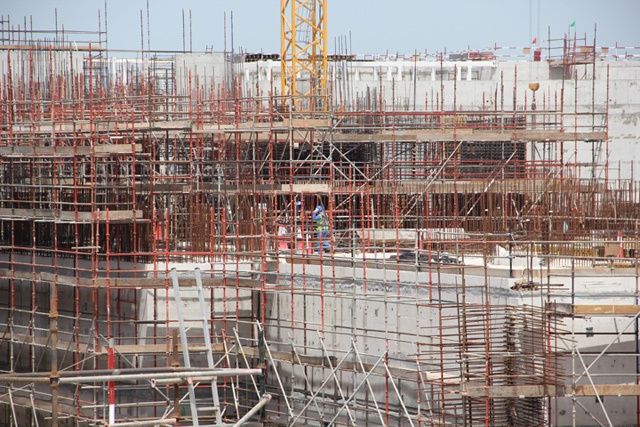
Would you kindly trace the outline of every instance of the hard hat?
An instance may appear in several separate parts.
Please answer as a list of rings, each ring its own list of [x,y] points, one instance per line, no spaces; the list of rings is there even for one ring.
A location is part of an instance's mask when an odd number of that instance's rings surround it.
[[[302,201],[297,201],[296,204],[298,206],[302,206]]]
[[[316,206],[315,210],[319,212],[321,212],[323,210],[322,206]]]

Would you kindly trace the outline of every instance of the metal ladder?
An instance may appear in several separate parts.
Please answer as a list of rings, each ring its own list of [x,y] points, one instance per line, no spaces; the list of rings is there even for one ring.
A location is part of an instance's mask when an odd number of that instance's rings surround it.
[[[194,289],[180,288],[176,269],[174,267],[170,273],[170,277],[173,283],[174,296],[179,324],[179,329],[185,368],[191,368],[191,362],[188,345],[187,334],[185,326],[185,322],[201,322],[203,334],[203,338],[208,368],[215,368],[213,357],[212,347],[205,301],[200,269],[195,268],[196,290],[198,296],[200,312],[202,316],[199,318],[185,318],[182,311],[182,307],[181,292],[188,292],[193,293]],[[222,426],[221,412],[216,377],[211,382],[211,387],[213,402],[213,407],[200,408],[200,411],[213,410],[216,422],[210,426]],[[192,421],[194,427],[206,426],[204,424],[200,424],[193,381],[188,380],[188,389]]]

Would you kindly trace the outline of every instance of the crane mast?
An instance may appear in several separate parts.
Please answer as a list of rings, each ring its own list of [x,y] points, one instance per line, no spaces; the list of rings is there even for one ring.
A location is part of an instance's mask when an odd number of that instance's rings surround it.
[[[282,92],[290,109],[303,112],[326,111],[328,107],[327,66],[327,0],[281,0],[281,82]]]

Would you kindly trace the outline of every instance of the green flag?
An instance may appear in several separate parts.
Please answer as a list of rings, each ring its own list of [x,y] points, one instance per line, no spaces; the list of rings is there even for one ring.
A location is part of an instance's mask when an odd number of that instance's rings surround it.
[[[574,27],[575,25],[575,21],[571,21],[570,26],[570,27]]]

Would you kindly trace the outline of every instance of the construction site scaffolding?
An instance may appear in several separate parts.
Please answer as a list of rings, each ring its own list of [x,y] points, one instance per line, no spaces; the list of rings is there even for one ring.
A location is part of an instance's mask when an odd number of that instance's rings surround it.
[[[592,377],[594,361],[606,358],[618,338],[630,338],[618,353],[638,364],[638,183],[609,176],[607,163],[598,166],[605,174],[591,173],[596,164],[580,164],[576,153],[585,142],[607,153],[607,112],[583,111],[562,102],[565,86],[591,85],[576,70],[596,64],[562,60],[562,93],[539,93],[536,108],[530,106],[538,88],[501,88],[497,99],[514,98],[488,109],[469,111],[456,109],[457,90],[423,109],[409,108],[365,93],[352,105],[341,105],[331,90],[322,103],[329,111],[305,113],[285,108],[287,97],[244,93],[241,73],[218,87],[189,73],[187,91],[181,94],[166,61],[149,53],[142,61],[125,63],[113,79],[100,34],[91,42],[72,47],[63,37],[37,41],[3,29],[5,70],[0,78],[0,226],[1,422],[11,425],[239,425],[257,418],[270,425],[554,425],[565,416],[556,409],[559,401],[569,399],[575,421],[578,407],[609,422],[604,397],[630,396],[638,415],[639,374]],[[577,277],[601,268],[633,278],[635,290],[611,290],[606,298],[624,297],[627,304],[583,304]],[[576,343],[592,332],[612,336],[611,346],[584,353]],[[328,243],[311,217],[316,205],[329,215]],[[606,331],[579,331],[595,315],[614,319]],[[182,316],[204,300],[199,318]],[[601,414],[589,408],[584,396],[596,397]],[[180,298],[178,294],[198,289],[198,296]]]

